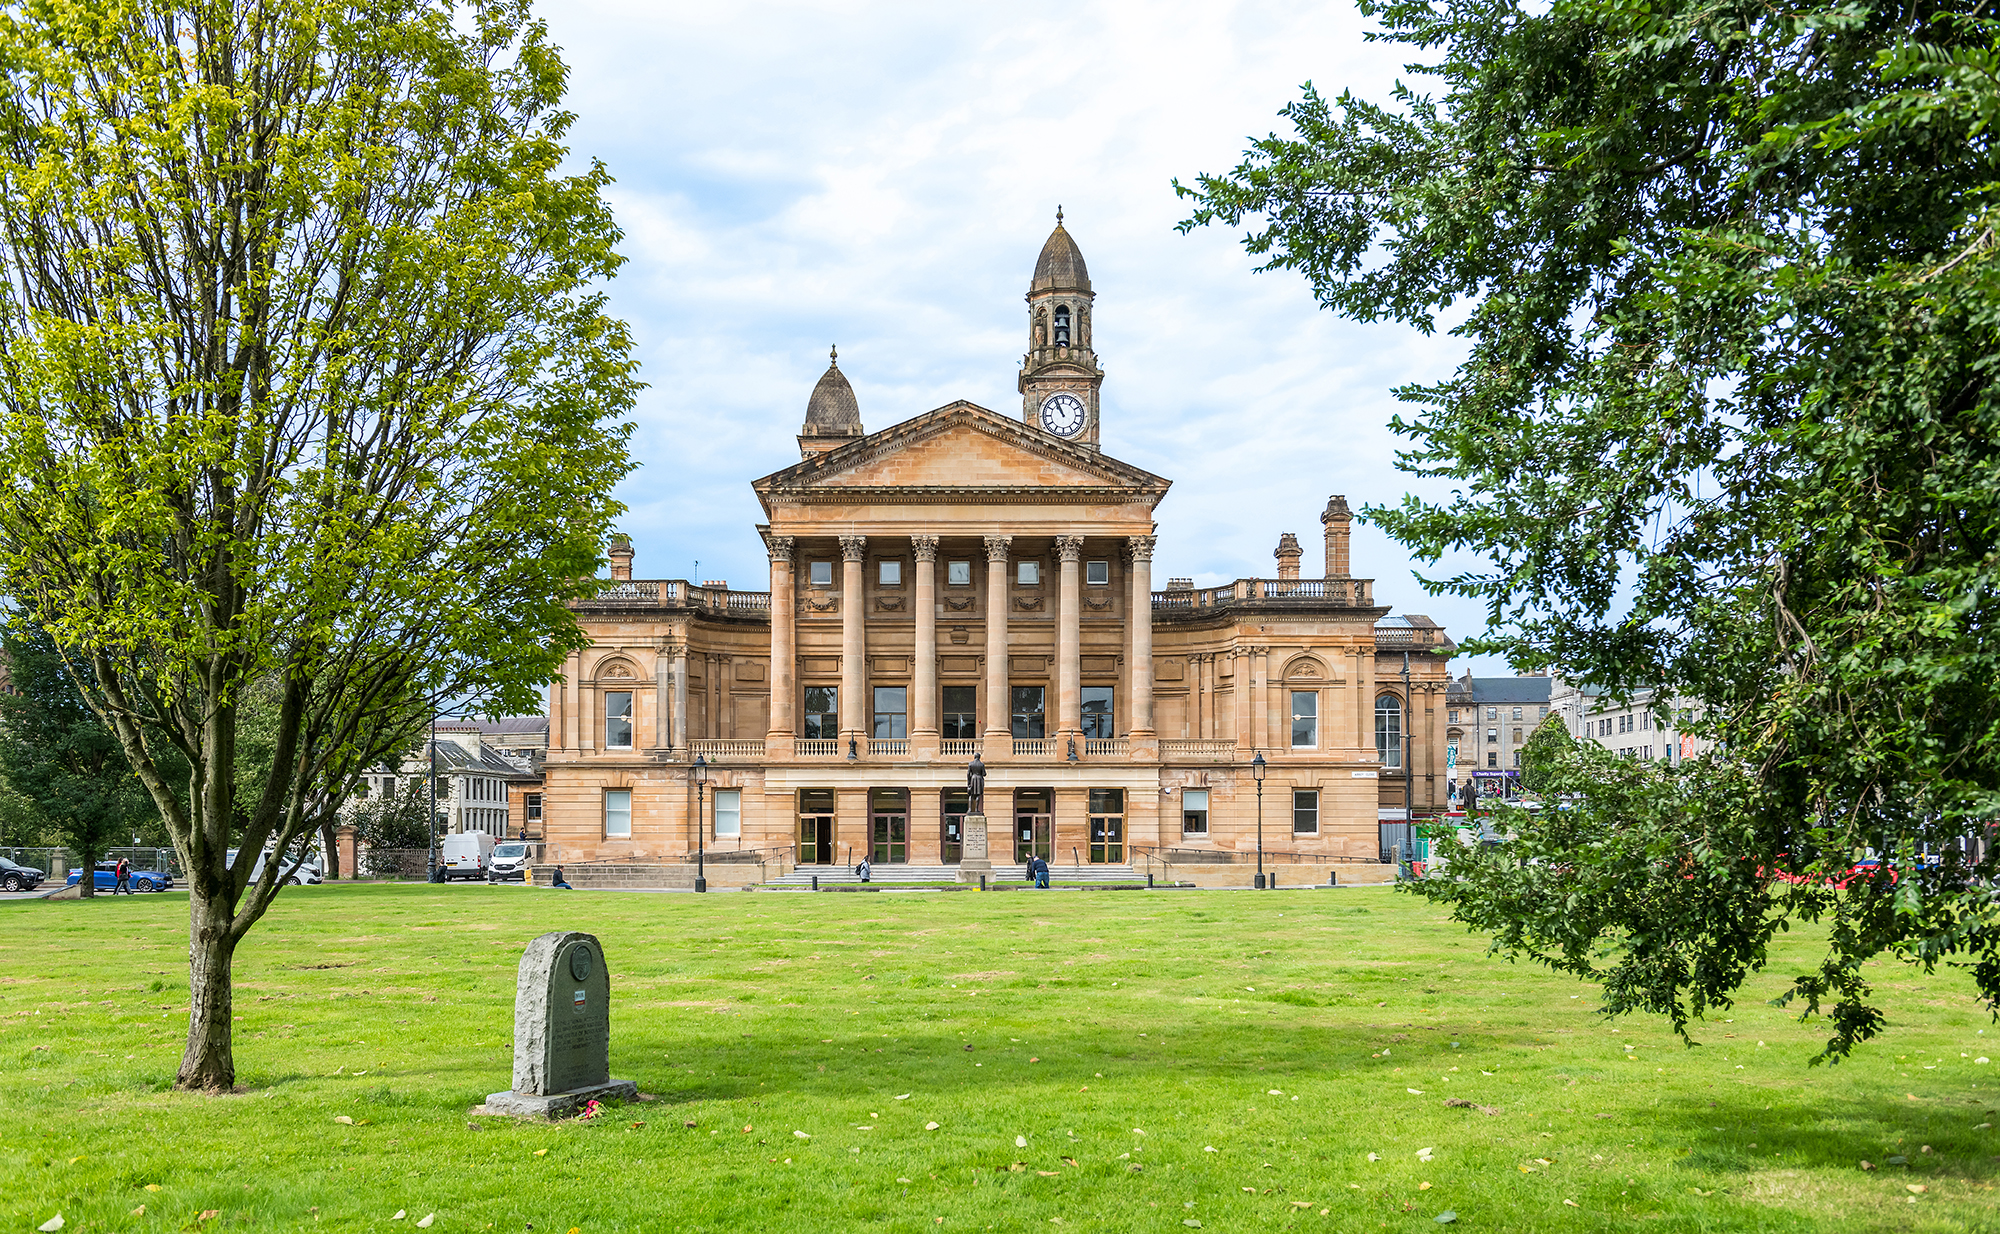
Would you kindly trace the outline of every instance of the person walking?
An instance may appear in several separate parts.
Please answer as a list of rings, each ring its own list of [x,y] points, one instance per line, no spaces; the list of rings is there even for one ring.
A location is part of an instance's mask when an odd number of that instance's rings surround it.
[[[116,861],[114,895],[121,891],[128,895],[133,894],[130,878],[130,868],[129,863],[125,858],[121,857]]]
[[[872,866],[868,857],[864,855],[855,870],[860,881],[865,884],[871,882],[872,872]]]

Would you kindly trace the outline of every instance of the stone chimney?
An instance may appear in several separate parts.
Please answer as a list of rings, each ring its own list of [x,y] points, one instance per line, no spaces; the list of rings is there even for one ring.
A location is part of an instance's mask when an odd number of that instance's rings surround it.
[[[1321,517],[1325,530],[1325,577],[1331,579],[1351,578],[1349,548],[1352,516],[1343,495],[1333,495]]]
[[[1279,579],[1296,579],[1300,577],[1300,565],[1302,557],[1302,550],[1295,534],[1288,532],[1282,534],[1279,544],[1274,553],[1277,563],[1277,575]]]
[[[632,576],[631,565],[634,554],[629,537],[621,533],[612,535],[608,552],[610,564],[610,576],[613,581],[629,581]]]

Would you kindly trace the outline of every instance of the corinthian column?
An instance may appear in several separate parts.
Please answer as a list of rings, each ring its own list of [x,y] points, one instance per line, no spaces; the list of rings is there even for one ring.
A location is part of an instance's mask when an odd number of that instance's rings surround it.
[[[1083,540],[1082,536],[1059,536],[1054,539],[1060,564],[1057,645],[1058,673],[1058,735],[1064,737],[1080,736],[1080,617],[1081,597],[1080,562]]]
[[[1007,573],[1011,536],[987,536],[984,541],[987,555],[987,608],[986,621],[987,695],[984,731],[984,753],[986,758],[1003,757],[1011,753],[1011,702],[1009,692],[1008,596]]]
[[[765,536],[770,564],[770,604],[771,626],[770,659],[770,697],[767,748],[771,752],[790,751],[789,742],[795,735],[793,670],[796,662],[795,603],[793,592],[793,538],[788,536]]]
[[[842,682],[838,710],[842,741],[858,736],[864,732],[867,710],[862,696],[867,684],[864,580],[865,536],[851,535],[839,537],[843,557],[842,624]]]
[[[915,697],[911,700],[912,726],[910,733],[913,753],[936,755],[939,736],[936,637],[937,625],[935,581],[935,563],[939,538],[933,535],[912,536],[915,573],[914,586],[915,651],[914,684]]]
[[[1150,567],[1156,538],[1152,536],[1129,537],[1128,543],[1132,559],[1131,586],[1132,665],[1131,670],[1134,721],[1132,731],[1134,740],[1151,744],[1156,737],[1154,718],[1154,675],[1152,640]]]

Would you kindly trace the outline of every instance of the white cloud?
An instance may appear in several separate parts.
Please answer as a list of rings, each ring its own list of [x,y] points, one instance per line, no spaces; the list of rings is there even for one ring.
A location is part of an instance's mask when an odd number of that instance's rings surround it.
[[[1306,80],[1382,98],[1401,65],[1393,51],[1363,43],[1360,15],[1340,3],[1078,3],[1044,6],[824,3],[688,4],[550,0],[541,7],[571,69],[572,148],[609,164],[629,263],[612,288],[613,310],[633,323],[650,389],[641,398],[633,447],[643,466],[621,489],[644,577],[702,575],[760,588],[766,574],[749,480],[797,460],[794,436],[830,343],[838,343],[867,427],[876,430],[961,396],[1002,411],[1018,404],[1012,377],[1026,338],[1022,294],[1060,203],[1098,290],[1095,341],[1105,367],[1103,444],[1109,453],[1171,478],[1155,571],[1212,580],[1271,573],[1279,533],[1297,532],[1313,560],[1326,495],[1342,491],[1352,503],[1398,501],[1408,479],[1394,470],[1390,387],[1447,374],[1459,347],[1397,326],[1346,323],[1318,309],[1297,276],[1261,275],[1228,232],[1175,233],[1186,212],[1169,181],[1228,168]],[[1401,549],[1370,528],[1357,528],[1354,564],[1399,611],[1429,612],[1462,638],[1484,624],[1476,607],[1423,594]]]

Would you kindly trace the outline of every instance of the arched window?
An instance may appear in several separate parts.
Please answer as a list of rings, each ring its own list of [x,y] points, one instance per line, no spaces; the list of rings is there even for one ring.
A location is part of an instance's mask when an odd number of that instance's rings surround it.
[[[1384,767],[1397,768],[1402,767],[1403,740],[1402,707],[1400,699],[1394,694],[1384,694],[1377,698],[1375,716],[1375,730],[1379,761]]]
[[[1070,346],[1071,328],[1071,315],[1068,306],[1060,305],[1055,309],[1054,322],[1054,346],[1065,347]]]

